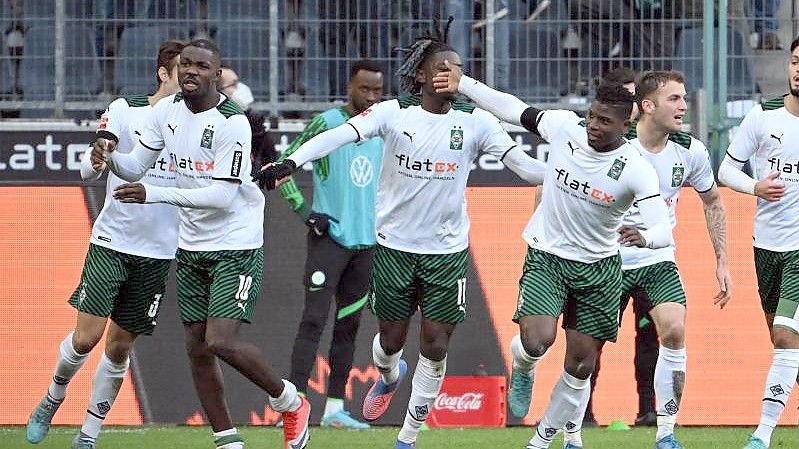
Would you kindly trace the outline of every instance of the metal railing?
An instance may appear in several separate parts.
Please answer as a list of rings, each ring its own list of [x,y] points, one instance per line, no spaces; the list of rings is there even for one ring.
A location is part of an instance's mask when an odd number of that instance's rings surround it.
[[[270,111],[275,116],[306,116],[345,98],[349,63],[363,57],[379,61],[392,75],[401,58],[391,50],[406,45],[430,27],[434,17],[454,16],[448,42],[462,55],[468,73],[537,105],[586,109],[597,79],[609,69],[623,64],[635,69],[674,68],[686,73],[689,90],[705,89],[712,104],[721,104],[728,99],[756,98],[759,92],[753,59],[752,32],[774,22],[753,7],[774,0],[399,0],[0,0],[3,51],[0,62],[0,111],[19,110],[22,117],[83,117],[104,107],[116,95],[151,91],[155,88],[154,67],[158,42],[168,38],[210,37],[219,43],[225,62],[233,67],[255,95],[254,109]],[[386,96],[400,95],[395,77],[388,76]],[[793,12],[789,24],[794,31],[797,25]],[[726,74],[726,83],[714,77]]]

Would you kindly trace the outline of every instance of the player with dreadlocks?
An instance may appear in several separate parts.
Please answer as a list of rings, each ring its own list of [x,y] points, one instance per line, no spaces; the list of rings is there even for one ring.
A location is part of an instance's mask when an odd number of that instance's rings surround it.
[[[563,326],[566,330],[566,349],[564,371],[553,389],[548,407],[526,449],[548,449],[560,428],[574,434],[580,424],[569,419],[582,415],[590,393],[590,379],[602,346],[617,337],[622,281],[619,245],[664,249],[672,244],[671,225],[666,205],[661,197],[657,174],[654,168],[623,136],[629,125],[634,100],[632,94],[621,85],[601,85],[585,120],[571,111],[538,109],[527,105],[513,95],[497,91],[462,74],[459,66],[444,61],[446,69],[434,77],[434,86],[439,93],[460,92],[507,122],[522,126],[547,140],[550,146],[541,204],[535,211],[523,234],[528,250],[520,282],[520,291],[514,320],[519,324],[520,334],[513,338],[510,347],[513,359],[508,401],[515,415],[522,416],[529,410],[536,365],[554,342],[559,315],[564,314]],[[641,227],[622,226],[622,217],[634,205],[640,215]],[[566,437],[566,449],[582,449],[582,440]],[[679,445],[657,446],[678,449]]]
[[[412,95],[378,103],[342,125],[313,137],[282,162],[266,167],[256,177],[271,190],[304,163],[321,157],[342,145],[379,136],[384,140],[384,155],[376,202],[376,246],[370,308],[379,320],[379,334],[373,339],[373,358],[381,374],[364,399],[363,417],[371,422],[384,414],[398,386],[406,375],[407,365],[401,357],[411,317],[421,308],[421,352],[412,382],[412,391],[404,424],[399,434],[396,449],[413,448],[420,428],[427,417],[444,379],[449,342],[456,325],[466,318],[466,281],[469,221],[466,211],[465,190],[471,165],[481,150],[493,154],[521,177],[531,183],[541,183],[544,166],[524,153],[503,129],[496,118],[487,112],[456,99],[455,94],[435,92],[432,81],[437,72],[445,70],[444,60],[460,66],[460,57],[446,42],[451,17],[444,31],[436,24],[435,35],[425,34],[404,51],[408,54],[398,71],[402,87]]]

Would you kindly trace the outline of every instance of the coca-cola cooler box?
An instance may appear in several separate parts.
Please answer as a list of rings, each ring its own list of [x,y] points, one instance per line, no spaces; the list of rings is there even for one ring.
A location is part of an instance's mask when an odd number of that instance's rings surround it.
[[[504,376],[446,376],[440,392],[433,405],[433,409],[426,423],[431,427],[504,427],[506,423],[506,380]]]

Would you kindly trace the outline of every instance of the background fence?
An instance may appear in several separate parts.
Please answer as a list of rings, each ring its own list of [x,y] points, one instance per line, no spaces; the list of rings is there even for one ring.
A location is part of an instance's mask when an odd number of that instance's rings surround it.
[[[152,91],[155,86],[153,71],[158,42],[170,38],[210,37],[219,43],[225,60],[252,89],[256,101],[252,108],[268,111],[275,117],[305,117],[344,99],[350,61],[363,57],[375,59],[393,73],[399,63],[394,48],[404,46],[430,27],[434,17],[454,17],[448,40],[465,59],[467,72],[538,105],[586,109],[597,79],[609,69],[622,64],[636,69],[673,68],[686,72],[689,90],[703,89],[712,95],[703,98],[700,111],[711,132],[728,125],[724,119],[727,100],[742,100],[783,93],[785,77],[772,64],[784,60],[784,53],[774,52],[780,40],[784,48],[797,33],[796,0],[759,0],[283,0],[0,0],[3,53],[0,60],[0,108],[5,116],[90,118],[116,95]],[[388,77],[387,96],[398,95],[396,79]]]

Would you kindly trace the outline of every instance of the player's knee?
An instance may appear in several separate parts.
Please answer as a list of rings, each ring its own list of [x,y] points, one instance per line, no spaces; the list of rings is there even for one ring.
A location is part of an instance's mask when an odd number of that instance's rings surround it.
[[[679,349],[684,346],[685,332],[685,328],[684,323],[678,322],[674,322],[663,326],[660,330],[660,337],[662,345],[668,348],[675,349]]]
[[[232,338],[228,338],[220,336],[212,336],[206,339],[206,343],[209,351],[218,357],[224,359],[230,354],[234,351],[234,343]]]
[[[776,326],[775,325],[773,333],[774,345],[775,349],[799,349],[799,331],[791,328]]]
[[[596,366],[596,357],[592,356],[586,356],[584,357],[575,357],[567,358],[565,365],[566,372],[579,379],[586,379],[594,373]]]
[[[555,339],[555,335],[546,335],[538,332],[524,331],[520,334],[522,345],[526,351],[530,356],[538,358],[542,357],[552,345]]]
[[[85,354],[91,351],[99,342],[102,338],[103,332],[85,331],[87,330],[76,329],[73,334],[72,341],[73,347],[77,353]]]
[[[127,359],[133,347],[133,340],[109,339],[106,342],[105,352],[109,359],[115,363],[121,364]]]

